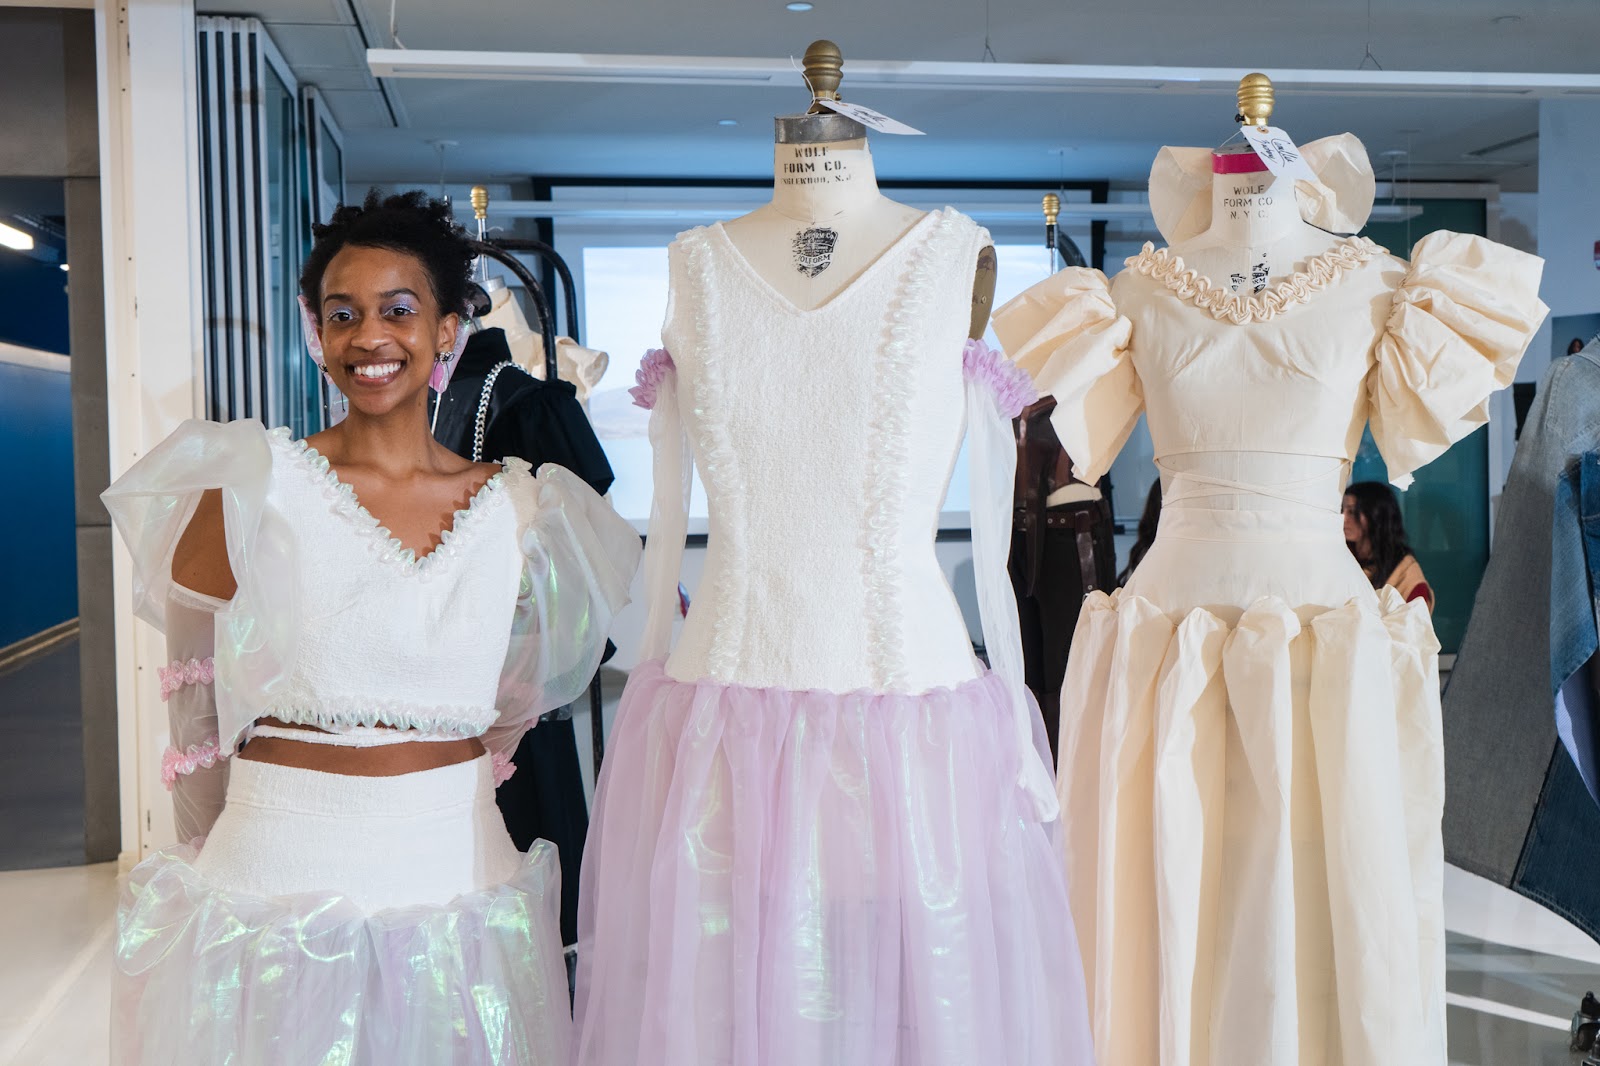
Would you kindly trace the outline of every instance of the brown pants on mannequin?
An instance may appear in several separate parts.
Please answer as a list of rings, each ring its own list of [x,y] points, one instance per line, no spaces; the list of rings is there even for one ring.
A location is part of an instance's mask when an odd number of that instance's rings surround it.
[[[1049,495],[1070,480],[1070,463],[1047,419],[1055,401],[1047,399],[1028,408],[1015,423],[1018,446],[1016,505],[1009,568],[1018,605],[1026,683],[1039,703],[1054,761],[1058,753],[1061,689],[1082,601],[1091,591],[1112,589],[1116,572],[1112,516],[1104,498],[1046,506]]]

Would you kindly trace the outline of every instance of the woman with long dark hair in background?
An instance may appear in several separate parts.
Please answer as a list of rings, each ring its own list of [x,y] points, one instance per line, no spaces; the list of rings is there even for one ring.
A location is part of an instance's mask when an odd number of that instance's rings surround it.
[[[1392,585],[1406,602],[1421,598],[1431,612],[1434,605],[1434,593],[1428,584],[1407,540],[1401,508],[1394,490],[1387,483],[1355,482],[1346,489],[1341,507],[1346,542],[1376,590]]]

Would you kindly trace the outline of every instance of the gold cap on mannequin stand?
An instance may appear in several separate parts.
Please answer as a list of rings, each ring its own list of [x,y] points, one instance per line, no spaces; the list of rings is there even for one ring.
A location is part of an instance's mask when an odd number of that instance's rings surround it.
[[[840,99],[838,89],[842,79],[843,54],[838,45],[828,40],[816,40],[808,47],[803,57],[802,66],[807,84],[813,95],[813,102],[807,114],[823,114],[825,110],[818,101]]]
[[[775,117],[775,141],[780,144],[817,144],[859,139],[866,137],[866,128],[856,120],[824,108],[820,101],[837,101],[841,98],[838,91],[842,78],[843,56],[838,44],[827,40],[816,40],[807,48],[801,67],[812,96],[812,102],[808,110],[801,114]]]
[[[1264,73],[1249,73],[1241,79],[1237,92],[1238,111],[1237,118],[1241,125],[1268,126],[1274,109],[1275,91],[1269,78]]]
[[[471,188],[470,199],[475,218],[480,224],[486,221],[489,196],[487,188],[481,185],[476,185]]]
[[[1053,226],[1057,224],[1061,205],[1059,196],[1055,193],[1046,193],[1042,200],[1042,207],[1045,220],[1048,226]]]

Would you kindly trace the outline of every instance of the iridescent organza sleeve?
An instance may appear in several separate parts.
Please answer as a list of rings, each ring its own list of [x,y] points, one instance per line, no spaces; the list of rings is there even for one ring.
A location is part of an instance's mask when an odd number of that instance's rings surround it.
[[[223,807],[227,774],[227,752],[220,748],[214,685],[215,612],[226,604],[173,584],[165,608],[167,647],[170,664],[159,669],[162,697],[167,704],[170,742],[163,757],[162,780],[171,793],[178,839],[185,842],[206,836]]]
[[[299,610],[293,542],[283,518],[267,502],[273,458],[264,427],[253,419],[221,424],[190,419],[119,478],[101,497],[132,557],[135,614],[167,633],[174,551],[205,490],[221,491],[228,558],[238,587],[233,599],[220,606],[215,615],[214,686],[219,746],[230,754],[247,726],[264,713],[292,670]]]
[[[599,664],[614,616],[626,603],[642,549],[639,535],[590,487],[567,469],[548,463],[534,476],[524,460],[506,459],[507,488],[517,509],[522,571],[507,657],[501,676],[497,702],[499,717],[482,738],[491,753],[509,756],[524,732],[545,712],[571,703],[587,688]]]
[[[1056,790],[1047,760],[1048,747],[1039,710],[1026,686],[1017,605],[1007,566],[1010,549],[1016,451],[1011,420],[1038,396],[1026,373],[980,339],[968,340],[963,360],[966,379],[967,435],[973,565],[985,647],[992,672],[1003,681],[1010,697],[1018,762],[1017,785],[1028,795],[1041,821],[1051,821],[1060,813]]]

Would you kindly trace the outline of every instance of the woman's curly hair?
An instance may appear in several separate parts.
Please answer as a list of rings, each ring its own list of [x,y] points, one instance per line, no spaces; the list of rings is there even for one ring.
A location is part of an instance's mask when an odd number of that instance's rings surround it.
[[[361,205],[340,204],[327,223],[313,225],[314,244],[304,263],[299,280],[300,292],[320,319],[322,279],[331,260],[343,249],[351,246],[387,249],[415,256],[424,265],[440,314],[464,313],[474,256],[467,233],[455,220],[447,202],[430,198],[419,190],[383,197],[377,188],[370,189]]]

